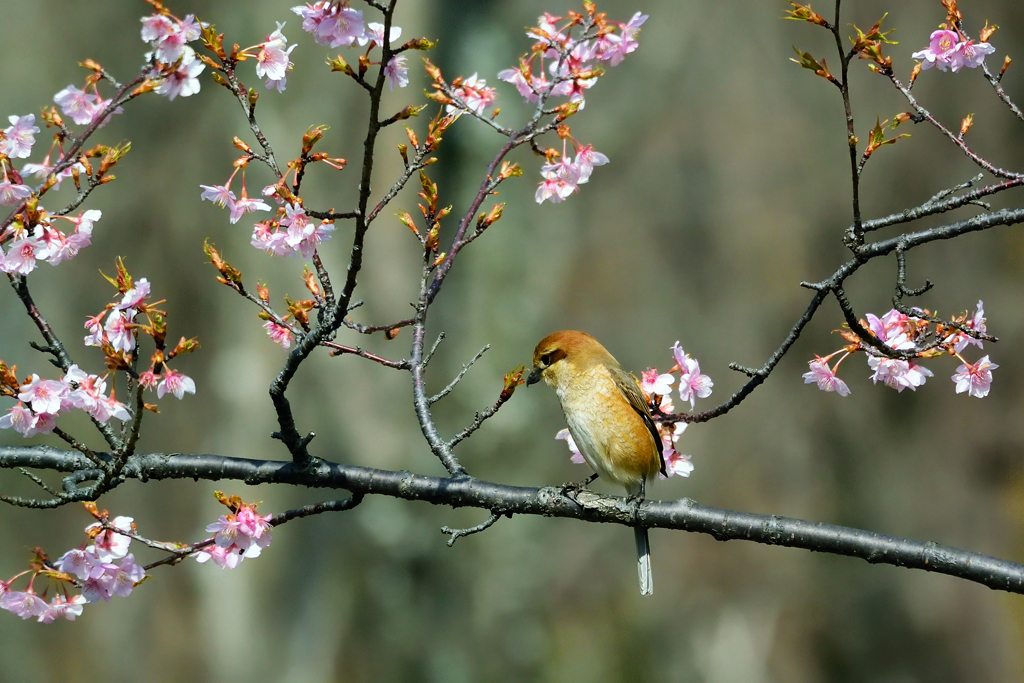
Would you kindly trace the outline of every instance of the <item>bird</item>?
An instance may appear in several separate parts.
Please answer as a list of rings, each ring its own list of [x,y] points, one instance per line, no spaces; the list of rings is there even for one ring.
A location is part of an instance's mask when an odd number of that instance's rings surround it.
[[[571,436],[580,452],[595,474],[584,482],[584,486],[598,477],[624,487],[631,500],[642,500],[646,492],[646,482],[655,478],[659,473],[666,474],[662,441],[647,403],[635,378],[624,370],[613,356],[591,335],[581,331],[563,330],[549,335],[539,342],[534,351],[532,369],[527,378],[527,386],[542,380],[554,389],[561,404]],[[637,524],[634,528],[641,595],[654,593],[648,529]]]

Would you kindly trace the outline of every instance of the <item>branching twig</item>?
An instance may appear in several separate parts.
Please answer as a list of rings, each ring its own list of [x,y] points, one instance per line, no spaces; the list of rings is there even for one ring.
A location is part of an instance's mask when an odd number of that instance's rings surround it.
[[[491,346],[487,343],[467,364],[463,365],[462,369],[456,376],[442,391],[435,395],[428,398],[428,404],[433,404],[440,400],[449,394],[468,371],[482,356]],[[425,367],[429,357],[423,363]]]
[[[442,534],[449,535],[452,537],[447,541],[447,546],[452,547],[458,538],[481,532],[489,528],[500,519],[500,515],[492,512],[488,519],[482,523],[473,527],[464,529],[454,529],[444,526],[441,529]]]

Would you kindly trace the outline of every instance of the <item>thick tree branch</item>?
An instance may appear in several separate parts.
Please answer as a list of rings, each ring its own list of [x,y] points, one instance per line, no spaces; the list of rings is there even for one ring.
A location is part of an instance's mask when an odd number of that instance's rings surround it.
[[[869,562],[936,572],[979,583],[993,589],[1024,594],[1024,565],[934,543],[916,541],[856,529],[778,516],[725,510],[701,505],[687,498],[675,501],[645,501],[638,507],[624,497],[604,496],[584,489],[570,498],[557,487],[534,488],[502,485],[468,477],[436,477],[317,461],[304,469],[291,462],[245,459],[220,456],[152,453],[131,456],[122,475],[139,481],[173,479],[237,480],[252,485],[270,483],[346,489],[355,496],[377,494],[456,507],[487,508],[493,515],[525,514],[578,519],[584,521],[680,530],[707,534],[719,540],[742,540],[861,558]],[[91,462],[79,453],[46,447],[0,447],[0,468],[34,468],[67,472],[91,467]]]

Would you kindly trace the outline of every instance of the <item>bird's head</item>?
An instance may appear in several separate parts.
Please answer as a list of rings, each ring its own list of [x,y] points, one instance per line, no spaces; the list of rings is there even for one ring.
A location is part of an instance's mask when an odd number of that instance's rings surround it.
[[[533,357],[533,368],[527,379],[527,384],[534,384],[542,379],[550,386],[557,388],[581,371],[596,363],[603,363],[611,366],[618,364],[607,350],[593,337],[583,332],[570,330],[564,330],[550,335],[541,340],[535,349]]]

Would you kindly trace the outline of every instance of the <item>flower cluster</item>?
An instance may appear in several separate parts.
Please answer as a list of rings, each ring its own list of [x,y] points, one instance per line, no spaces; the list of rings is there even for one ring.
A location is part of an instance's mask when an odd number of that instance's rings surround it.
[[[563,138],[563,151],[556,160],[554,150],[548,150],[549,160],[540,170],[544,179],[539,185],[535,195],[536,202],[540,204],[547,200],[557,204],[579,190],[579,185],[588,182],[595,166],[607,164],[609,160],[606,155],[596,151],[591,145],[581,145],[566,131],[567,138]],[[576,151],[575,159],[571,160],[567,150],[567,140],[570,140]]]
[[[363,11],[350,8],[348,1],[328,0],[321,0],[312,4],[300,5],[290,9],[303,20],[302,29],[313,36],[316,43],[332,48],[358,46],[368,46],[367,55],[372,48],[384,46],[384,24],[363,21]],[[406,57],[394,53],[384,67],[384,72],[389,81],[390,88],[393,92],[395,86],[406,87],[409,83]],[[402,28],[392,25],[388,39],[389,46],[401,36]]]
[[[993,53],[995,49],[992,45],[986,42],[975,42],[962,34],[959,29],[949,30],[944,28],[933,32],[930,37],[929,46],[923,50],[913,53],[912,58],[920,61],[923,71],[935,66],[941,71],[949,70],[956,72],[963,68],[974,68],[981,65],[986,55]]]
[[[713,382],[708,376],[701,373],[699,363],[684,352],[678,341],[671,348],[676,363],[667,373],[659,373],[654,367],[643,372],[639,384],[654,416],[674,414],[674,405],[671,395],[676,379],[673,373],[679,372],[678,391],[681,400],[690,402],[691,410],[694,406],[696,398],[707,398],[712,392]],[[675,475],[688,477],[695,468],[690,461],[691,456],[680,453],[675,448],[680,435],[686,430],[688,423],[680,421],[670,425],[660,421],[655,421],[664,448],[662,454],[668,478]],[[569,430],[564,428],[556,434],[556,439],[565,440],[571,453],[571,462],[578,464],[586,463],[585,457],[579,449]]]
[[[252,246],[277,256],[300,255],[307,260],[312,258],[319,244],[329,239],[335,228],[332,222],[310,220],[301,204],[297,203],[286,203],[275,219],[260,222],[255,225],[251,241]]]
[[[236,497],[226,498],[222,494],[217,497],[233,510],[229,514],[220,516],[218,521],[207,526],[206,531],[216,534],[212,543],[195,554],[197,562],[204,563],[211,560],[220,567],[230,569],[237,567],[245,558],[256,558],[271,542],[272,515],[259,515],[254,504],[243,503]]]
[[[111,527],[128,532],[133,530],[133,518],[117,516],[112,522],[107,522],[106,513],[99,513],[93,504],[85,504],[99,521],[88,526],[85,530],[92,542],[88,547],[72,549],[50,564],[45,554],[38,550],[30,569],[20,573],[8,581],[0,581],[0,607],[25,619],[35,617],[40,623],[51,623],[60,617],[73,621],[83,613],[83,605],[130,595],[136,585],[146,577],[145,571],[128,551],[132,538],[114,531]],[[49,602],[34,592],[34,582],[41,576],[56,583],[59,589]],[[10,590],[13,583],[25,575],[31,575],[29,585],[25,591]],[[69,595],[68,586],[80,589],[81,594]]]
[[[594,85],[603,70],[593,62],[602,62],[614,67],[638,47],[637,37],[648,16],[637,12],[627,23],[609,22],[601,15],[593,15],[593,29],[573,39],[571,32],[574,27],[581,25],[584,16],[571,12],[562,28],[557,27],[563,18],[546,13],[538,19],[538,27],[528,30],[527,35],[536,41],[529,57],[521,58],[519,66],[498,72],[499,79],[514,84],[521,96],[536,104],[542,96],[568,97],[571,102],[578,102],[581,110],[584,105],[584,92]]]
[[[166,95],[170,101],[178,96],[187,97],[199,92],[200,86],[198,76],[205,69],[205,65],[187,43],[200,38],[202,25],[191,15],[187,15],[184,20],[177,19],[164,10],[163,12],[142,18],[141,39],[151,45],[153,51],[147,54],[147,60],[153,62],[153,68],[148,75],[155,87],[155,91],[159,94]]]
[[[966,393],[970,396],[981,398],[989,393],[992,380],[992,370],[998,368],[986,355],[973,364],[960,355],[971,344],[983,349],[983,341],[957,328],[939,324],[932,330],[929,320],[906,315],[894,309],[880,318],[870,313],[860,323],[877,339],[893,350],[910,353],[913,358],[890,358],[879,353],[866,344],[851,331],[845,329],[840,332],[849,344],[825,357],[816,356],[809,364],[809,372],[802,374],[806,384],[816,383],[821,390],[847,396],[850,392],[849,386],[836,375],[840,365],[845,358],[859,350],[865,351],[873,383],[881,382],[899,392],[908,388],[914,391],[934,375],[931,370],[915,362],[914,358],[930,358],[945,355],[956,356],[961,362],[951,380],[956,383],[956,393]],[[983,302],[979,301],[973,314],[965,313],[952,321],[967,330],[982,335],[987,333]],[[831,358],[841,355],[834,365],[830,365]],[[929,315],[927,311],[917,311],[924,315]]]
[[[218,499],[232,511],[207,527],[207,531],[215,533],[213,538],[191,545],[153,541],[138,534],[132,517],[119,516],[110,521],[107,511],[100,512],[94,503],[86,503],[85,508],[97,521],[84,528],[89,540],[78,547],[68,551],[52,563],[41,549],[37,549],[29,568],[6,581],[0,581],[0,607],[25,619],[35,617],[39,622],[50,623],[61,617],[73,621],[82,614],[84,605],[130,595],[138,584],[146,578],[147,567],[138,564],[129,549],[133,540],[171,554],[171,559],[193,555],[201,564],[210,560],[224,568],[234,568],[245,558],[256,558],[271,542],[271,515],[259,516],[255,504],[244,503],[239,497],[214,492]],[[45,599],[47,590],[37,595],[34,586],[39,577],[57,585],[56,593],[48,603]],[[23,591],[12,590],[13,583],[29,575],[29,586]],[[71,595],[70,590],[79,590],[79,594]]]
[[[52,265],[57,265],[76,256],[80,249],[90,245],[94,223],[103,215],[100,210],[87,210],[75,217],[50,215],[45,209],[37,205],[28,207],[24,215],[24,221],[14,220],[0,236],[0,244],[8,242],[6,251],[0,250],[0,272],[28,275],[37,267],[39,261],[45,261]],[[13,186],[16,191],[14,201],[5,201],[6,171],[0,184],[0,204],[12,204],[32,195],[32,191],[24,185]],[[75,227],[72,233],[65,233],[57,227],[57,219],[68,221]]]
[[[125,405],[117,401],[113,390],[106,396],[106,376],[91,375],[83,371],[76,365],[72,365],[61,380],[41,379],[36,373],[19,385],[14,374],[16,368],[9,368],[0,360],[0,395],[16,396],[19,402],[0,417],[0,429],[13,429],[27,438],[32,436],[53,432],[58,414],[75,409],[83,410],[99,422],[107,422],[112,416],[124,422],[129,419],[130,415]]]
[[[529,55],[521,58],[518,67],[499,71],[498,78],[514,85],[521,96],[531,103],[537,104],[551,97],[567,97],[570,103],[561,105],[564,117],[585,107],[585,91],[592,87],[604,72],[601,63],[615,66],[638,47],[637,37],[641,26],[648,17],[638,12],[626,23],[609,22],[602,14],[595,13],[591,4],[588,16],[570,12],[562,25],[563,18],[545,14],[539,18],[537,28],[530,29],[527,34],[536,41]],[[552,149],[546,150],[547,163],[541,168],[542,180],[535,194],[536,203],[563,201],[578,190],[580,185],[588,181],[594,166],[608,163],[608,158],[572,138],[568,125],[559,125],[558,132],[563,141],[562,153]],[[494,91],[474,75],[467,80],[452,82],[453,93],[462,101],[447,105],[449,113],[464,107],[480,116],[495,97]],[[570,140],[577,153],[575,159],[570,159],[566,149],[566,140]],[[573,37],[573,28],[578,28],[577,35]]]

